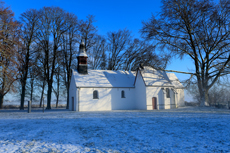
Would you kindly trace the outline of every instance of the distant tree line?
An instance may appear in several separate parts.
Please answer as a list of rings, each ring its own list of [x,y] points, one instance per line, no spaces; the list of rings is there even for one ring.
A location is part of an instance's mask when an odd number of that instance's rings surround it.
[[[170,57],[163,54],[159,55],[154,51],[155,47],[149,42],[142,40],[133,38],[131,32],[126,29],[110,32],[105,36],[97,34],[97,28],[94,24],[96,21],[94,15],[88,15],[85,20],[78,19],[76,15],[66,11],[58,7],[44,7],[38,10],[34,9],[28,10],[21,14],[19,20],[14,19],[14,14],[10,8],[5,6],[4,2],[1,1],[0,6],[0,59],[0,108],[3,108],[3,101],[4,97],[8,92],[12,91],[20,93],[21,100],[20,103],[20,109],[23,110],[26,95],[32,102],[34,99],[34,93],[40,97],[40,108],[45,94],[47,97],[47,109],[51,109],[51,97],[53,92],[56,97],[56,107],[58,107],[58,101],[61,94],[67,95],[67,110],[69,106],[69,89],[71,74],[71,70],[77,67],[77,57],[79,42],[83,39],[85,43],[88,56],[89,69],[116,70],[124,70],[128,71],[137,69],[140,63],[156,67],[166,68]]]

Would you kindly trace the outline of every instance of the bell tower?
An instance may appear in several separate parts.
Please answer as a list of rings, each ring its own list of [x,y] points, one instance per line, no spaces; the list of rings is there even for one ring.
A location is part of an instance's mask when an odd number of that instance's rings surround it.
[[[83,40],[81,40],[81,43],[79,49],[79,53],[77,57],[78,61],[78,65],[77,67],[78,73],[83,74],[88,74],[87,57],[88,59],[87,53],[86,55],[85,45]]]

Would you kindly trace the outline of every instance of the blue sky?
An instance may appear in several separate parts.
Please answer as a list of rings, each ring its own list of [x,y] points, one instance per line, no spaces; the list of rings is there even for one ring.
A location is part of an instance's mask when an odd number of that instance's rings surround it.
[[[28,9],[33,8],[38,9],[44,6],[56,6],[60,7],[69,12],[71,12],[77,15],[79,19],[84,19],[88,14],[95,15],[97,21],[94,25],[98,26],[98,30],[99,34],[105,35],[109,31],[113,31],[126,28],[132,31],[135,37],[140,37],[139,30],[142,25],[142,21],[150,18],[152,13],[156,13],[154,12],[160,11],[160,4],[161,6],[160,0],[141,0],[143,1],[137,0],[114,0],[116,1],[104,0],[19,0],[5,0],[6,4],[10,6],[15,13],[16,18],[22,13]]]
[[[39,9],[45,6],[56,6],[60,7],[69,12],[73,13],[77,15],[79,19],[85,19],[88,14],[94,15],[97,21],[95,24],[98,28],[98,33],[101,35],[106,35],[107,32],[126,28],[131,31],[134,37],[139,38],[140,36],[139,30],[141,29],[142,25],[142,21],[146,21],[150,18],[152,13],[156,15],[160,11],[161,1],[159,0],[3,0],[6,4],[6,5],[11,7],[14,12],[17,20],[21,13],[22,13],[28,9]],[[186,58],[182,60],[174,58],[171,62],[167,69],[171,70],[186,71],[194,69],[194,67],[190,59]],[[178,79],[183,80],[189,77],[188,75],[182,74],[177,73]]]

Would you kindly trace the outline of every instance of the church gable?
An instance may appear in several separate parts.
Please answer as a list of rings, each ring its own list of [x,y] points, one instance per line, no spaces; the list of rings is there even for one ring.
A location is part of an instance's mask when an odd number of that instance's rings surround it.
[[[166,73],[165,72],[165,71],[156,70],[151,67],[147,66],[143,67],[145,68],[139,70],[142,77],[146,86],[164,87],[173,87],[173,85],[170,81]]]
[[[175,88],[181,89],[184,88],[184,87],[180,81],[179,80],[174,73],[167,73],[167,75],[171,83],[174,87]]]

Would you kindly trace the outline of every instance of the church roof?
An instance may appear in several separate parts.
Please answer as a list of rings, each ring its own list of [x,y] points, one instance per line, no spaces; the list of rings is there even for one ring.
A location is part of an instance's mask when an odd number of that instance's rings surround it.
[[[131,88],[134,87],[135,75],[136,77],[135,72],[127,71],[120,71],[102,70],[90,70],[89,68],[88,73],[89,74],[83,75],[85,74],[80,74],[76,71],[78,70],[73,70],[73,73],[75,78],[76,86],[79,87],[127,87]]]
[[[167,73],[167,75],[170,81],[175,88],[184,88],[184,87],[180,81],[179,80],[174,73]]]
[[[140,70],[142,76],[146,86],[163,86],[161,87],[165,86],[170,87],[168,86],[173,86],[170,81],[166,73],[165,72],[165,71],[156,70],[151,67],[147,66],[145,66],[144,69]]]
[[[135,83],[136,71],[122,71],[102,70],[92,70],[88,69],[88,74],[81,74],[76,71],[78,70],[73,70],[73,74],[75,79],[76,86],[79,87],[108,87],[127,88],[131,88],[135,87]],[[144,69],[140,70],[140,72],[142,76],[146,86],[164,87],[168,87],[183,88],[183,86],[178,79],[174,73],[166,73],[165,71],[157,70],[156,70],[151,67],[145,66]]]

